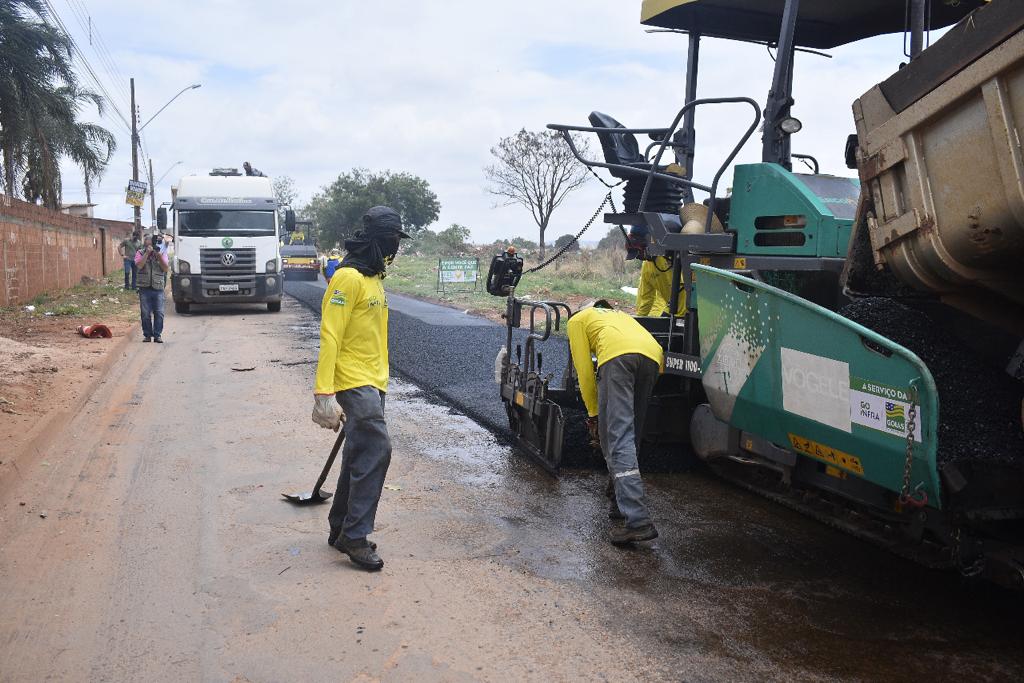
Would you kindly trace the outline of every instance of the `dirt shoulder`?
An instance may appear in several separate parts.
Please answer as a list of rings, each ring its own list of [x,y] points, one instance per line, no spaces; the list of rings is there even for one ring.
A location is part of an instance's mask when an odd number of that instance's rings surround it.
[[[102,280],[90,282],[72,289],[38,297],[26,305],[0,309],[0,439],[4,444],[0,458],[0,478],[4,478],[7,468],[17,468],[17,462],[24,452],[43,445],[45,433],[59,415],[70,415],[88,396],[116,360],[126,341],[138,325],[137,294],[124,290],[118,283],[119,273]],[[77,332],[77,327],[102,323],[112,331],[113,338],[86,339]]]

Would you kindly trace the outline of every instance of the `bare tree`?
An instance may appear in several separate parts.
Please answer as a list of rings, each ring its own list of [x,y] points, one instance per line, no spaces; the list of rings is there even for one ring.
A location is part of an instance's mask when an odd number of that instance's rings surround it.
[[[577,161],[559,133],[552,131],[533,132],[523,129],[514,135],[503,138],[490,151],[498,162],[483,169],[490,184],[488,192],[504,199],[503,205],[519,204],[529,209],[539,229],[540,258],[544,259],[545,235],[552,213],[570,193],[584,185],[589,178],[585,167]],[[589,147],[585,139],[574,139],[574,144],[584,157],[588,157]]]

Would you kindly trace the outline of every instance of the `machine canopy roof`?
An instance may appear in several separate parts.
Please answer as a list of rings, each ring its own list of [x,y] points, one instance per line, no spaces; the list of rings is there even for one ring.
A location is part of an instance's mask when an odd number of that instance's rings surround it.
[[[642,0],[641,23],[650,26],[693,32],[708,36],[730,39],[773,42],[778,40],[785,0]],[[906,24],[907,0],[801,0],[795,34],[795,45],[810,48],[827,49],[873,36],[904,31]],[[938,29],[957,22],[976,8],[986,4],[987,0],[931,0],[931,16],[930,29]]]

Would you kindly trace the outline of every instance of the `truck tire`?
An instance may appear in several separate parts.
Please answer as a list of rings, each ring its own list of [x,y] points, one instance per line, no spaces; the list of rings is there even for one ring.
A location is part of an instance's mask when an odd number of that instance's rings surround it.
[[[281,311],[281,301],[275,302],[267,302],[267,308],[268,312],[275,313]]]
[[[175,312],[179,314],[187,314],[190,310],[190,306],[189,302],[175,301],[174,304]]]

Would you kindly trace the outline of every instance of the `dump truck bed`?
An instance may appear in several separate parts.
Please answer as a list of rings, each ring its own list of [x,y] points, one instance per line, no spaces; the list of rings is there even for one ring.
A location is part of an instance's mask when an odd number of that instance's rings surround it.
[[[1024,4],[1013,0],[998,0],[970,15],[901,72],[871,89],[855,102],[853,108],[859,142],[858,163],[861,181],[870,191],[870,214],[866,220],[875,263],[918,291],[941,297],[945,302],[1018,335],[1024,333],[1024,203],[1024,165],[1019,132],[1024,128]]]

